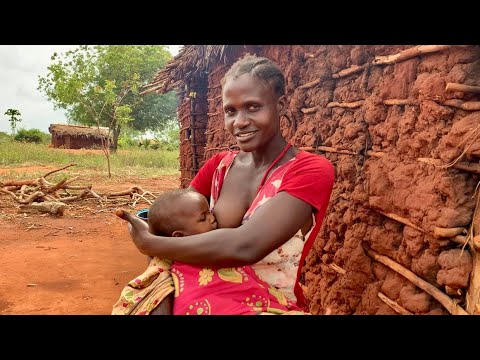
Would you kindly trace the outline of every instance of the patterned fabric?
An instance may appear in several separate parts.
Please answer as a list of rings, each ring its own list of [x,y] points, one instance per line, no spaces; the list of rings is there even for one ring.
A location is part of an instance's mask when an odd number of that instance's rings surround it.
[[[176,261],[171,269],[175,286],[174,315],[250,315],[261,313],[283,314],[293,311],[302,312],[297,306],[279,290],[258,278],[253,270],[248,266],[232,268],[218,268],[198,267]]]
[[[113,307],[112,315],[147,315],[168,295],[174,291],[173,280],[170,271],[171,262],[168,260],[161,260],[155,257],[150,262],[145,272],[128,283],[122,291],[120,298]]]

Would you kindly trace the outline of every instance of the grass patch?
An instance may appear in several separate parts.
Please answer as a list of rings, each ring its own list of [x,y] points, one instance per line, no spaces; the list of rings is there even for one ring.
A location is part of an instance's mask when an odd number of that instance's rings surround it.
[[[44,144],[39,144],[12,142],[0,142],[0,166],[4,168],[32,167],[37,166],[51,166],[55,168],[60,168],[74,162],[76,166],[66,169],[71,176],[80,171],[83,176],[89,173],[104,173],[108,177],[107,159],[102,151],[90,152],[50,148]],[[178,174],[179,168],[179,150],[173,151],[134,148],[127,150],[119,150],[115,153],[110,154],[112,176],[131,176],[147,178],[156,177],[162,175],[169,175]],[[13,170],[1,176],[3,178],[21,179],[36,177],[36,172],[23,173]],[[43,172],[37,175],[39,176],[45,173]]]

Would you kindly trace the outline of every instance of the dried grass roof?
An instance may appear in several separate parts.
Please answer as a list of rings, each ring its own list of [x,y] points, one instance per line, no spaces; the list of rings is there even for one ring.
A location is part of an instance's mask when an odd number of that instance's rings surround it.
[[[61,135],[86,136],[87,138],[91,137],[98,138],[107,138],[108,134],[108,127],[91,127],[78,125],[62,124],[51,124],[49,127],[49,132],[52,134]]]
[[[144,91],[140,94],[152,93],[150,92],[164,93],[183,86],[187,79],[198,76],[203,72],[210,70],[211,65],[216,63],[225,59],[226,54],[236,47],[242,46],[240,45],[185,45],[180,50],[178,54],[163,68],[157,72],[152,82],[146,85],[143,89]]]

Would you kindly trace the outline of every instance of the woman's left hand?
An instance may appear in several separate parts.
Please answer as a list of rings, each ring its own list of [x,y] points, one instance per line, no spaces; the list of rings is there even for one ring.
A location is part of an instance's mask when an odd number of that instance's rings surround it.
[[[144,244],[147,238],[150,233],[148,229],[148,224],[144,220],[140,219],[128,212],[120,209],[116,209],[115,213],[118,217],[128,222],[128,228],[133,241],[136,247],[143,253]]]

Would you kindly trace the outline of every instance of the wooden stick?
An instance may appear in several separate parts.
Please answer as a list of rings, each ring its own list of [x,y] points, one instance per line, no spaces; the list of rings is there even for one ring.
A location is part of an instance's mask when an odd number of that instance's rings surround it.
[[[222,98],[223,95],[221,94],[219,95],[218,95],[213,98],[208,98],[207,101],[214,101],[219,99]]]
[[[13,180],[1,181],[0,183],[0,187],[11,186],[22,187],[20,186],[27,185],[38,185],[38,179],[34,179],[32,180]]]
[[[426,231],[413,223],[409,220],[408,219],[392,213],[385,213],[377,209],[374,210],[385,216],[389,218],[404,224],[417,230],[423,233],[426,233]]]
[[[46,178],[47,176],[59,171],[63,170],[69,167],[77,165],[74,163],[72,163],[62,168],[50,171],[41,177]]]
[[[220,146],[222,147],[217,147],[205,148],[204,150],[205,152],[215,150],[225,150],[230,148],[227,146]]]
[[[458,108],[465,110],[474,111],[480,110],[480,101],[464,101],[457,99],[452,99],[444,101],[444,105],[450,106]]]
[[[363,100],[358,100],[360,101],[350,102],[342,102],[344,103],[336,102],[331,102],[327,104],[327,108],[337,107],[348,108],[356,108],[360,107],[363,103]]]
[[[309,114],[314,113],[321,107],[317,106],[314,106],[316,107],[306,108],[302,108],[301,111],[305,114]]]
[[[342,150],[331,147],[323,146],[318,146],[317,148],[311,147],[299,147],[300,150],[309,151],[313,151],[317,150],[327,152],[344,154],[351,155],[358,155],[357,153],[346,150]]]
[[[304,55],[304,59],[308,60],[309,59],[317,57],[319,54],[325,51],[325,48],[319,48],[316,52],[312,54],[313,53],[305,53]]]
[[[339,266],[334,263],[332,263],[328,265],[328,266],[338,273],[342,274],[343,275],[347,274],[346,273],[346,270],[345,270]]]
[[[369,150],[366,152],[368,156],[380,158],[386,155],[385,154],[384,152],[377,152],[370,150]]]
[[[460,163],[455,163],[452,167],[456,169],[471,172],[480,174],[480,164],[468,162],[458,162]],[[427,158],[417,158],[417,161],[426,163],[432,165],[436,167],[440,167],[445,168],[445,165],[443,165],[441,160],[439,159]]]
[[[348,76],[354,74],[363,70],[367,65],[368,64],[363,64],[365,65],[353,65],[349,68],[342,70],[337,73],[333,74],[331,78],[336,79]]]
[[[377,294],[380,299],[391,308],[398,313],[402,315],[412,315],[414,314],[404,308],[396,302],[392,300],[382,293],[381,292],[377,292],[379,293]]]
[[[73,201],[85,198],[90,192],[89,190],[86,190],[81,193],[77,195],[68,197],[65,197],[58,200],[61,200],[63,202],[73,202]]]
[[[396,262],[385,256],[376,253],[372,250],[367,250],[367,254],[373,258],[377,261],[385,265],[391,269],[395,271],[406,278],[414,284],[429,294],[433,297],[445,307],[451,314],[456,315],[470,315],[447,295],[431,284],[424,280],[420,278],[412,272]]]
[[[41,203],[34,203],[26,205],[20,205],[18,212],[31,213],[40,212],[45,213],[49,213],[55,215],[59,215],[59,216],[63,215],[65,210],[66,206],[65,204],[58,202],[43,202]]]
[[[463,227],[445,228],[433,226],[433,236],[436,238],[449,238],[454,237],[458,235],[465,234],[467,233],[467,230]]]
[[[445,91],[458,91],[463,92],[480,93],[480,86],[475,86],[467,85],[456,83],[447,83],[446,86]]]
[[[213,134],[221,131],[225,129],[219,128],[216,129],[212,129],[205,131],[205,133],[203,134],[208,135]]]
[[[400,53],[390,55],[382,56],[376,56],[372,63],[374,65],[379,65],[392,64],[412,58],[423,54],[441,51],[447,49],[451,47],[451,45],[422,45],[414,47],[398,52]]]
[[[384,100],[384,104],[387,105],[413,105],[416,103],[415,100],[409,99],[386,99],[388,100]]]
[[[315,86],[319,84],[320,83],[320,79],[317,79],[302,85],[296,88],[299,89],[307,89]]]

